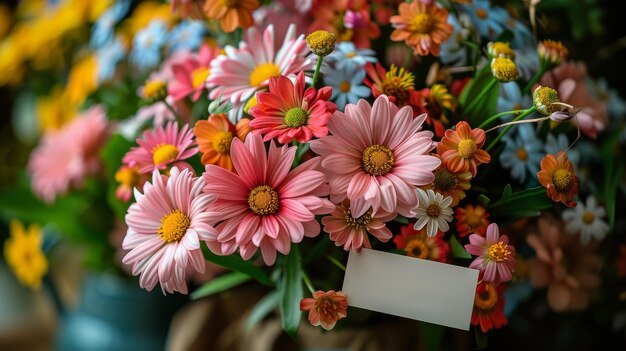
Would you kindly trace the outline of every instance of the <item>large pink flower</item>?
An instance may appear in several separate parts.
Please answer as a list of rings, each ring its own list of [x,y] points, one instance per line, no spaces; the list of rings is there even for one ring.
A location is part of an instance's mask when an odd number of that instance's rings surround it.
[[[249,134],[244,144],[240,139],[234,138],[231,145],[231,156],[236,173],[214,165],[207,165],[203,176],[206,183],[204,191],[217,196],[217,200],[207,208],[206,217],[216,221],[222,221],[216,228],[220,234],[208,243],[210,249],[216,253],[225,255],[233,253],[239,247],[242,258],[248,260],[260,247],[265,264],[272,265],[276,260],[276,250],[285,255],[289,253],[292,242],[300,243],[304,236],[313,237],[319,234],[320,226],[314,215],[329,214],[335,206],[325,198],[329,192],[325,174],[318,170],[319,158],[314,158],[289,171],[295,156],[296,148],[284,146],[279,149],[272,140],[267,153],[261,136]]]
[[[308,142],[314,137],[319,138],[328,135],[327,124],[336,108],[335,104],[328,101],[332,93],[332,87],[324,87],[318,90],[311,87],[305,90],[305,80],[304,73],[300,71],[294,82],[287,77],[282,75],[276,78],[272,77],[269,84],[269,92],[257,93],[258,104],[250,110],[254,119],[249,123],[253,133],[264,134],[264,140],[268,141],[276,137],[280,143],[286,144],[295,139],[299,142]]]
[[[190,58],[179,64],[172,65],[173,78],[168,87],[168,91],[174,101],[178,101],[190,95],[193,101],[197,101],[203,91],[206,87],[206,82],[210,74],[210,64],[213,59],[219,55],[219,48],[212,49],[207,45],[203,45],[200,49],[197,57]]]
[[[110,131],[104,108],[100,105],[96,105],[76,116],[76,118],[59,130],[46,133],[43,137],[39,145],[35,148],[30,156],[28,167],[31,177],[33,192],[50,204],[57,196],[66,192],[71,187],[80,187],[87,176],[97,173],[101,168],[99,153],[101,146],[105,143]]]
[[[485,237],[479,234],[472,234],[469,236],[470,244],[464,245],[467,252],[478,257],[470,264],[470,268],[477,269],[484,273],[483,280],[488,282],[492,282],[496,286],[503,282],[512,280],[512,272],[515,270],[516,262],[515,258],[516,252],[515,248],[509,244],[508,237],[505,235],[500,236],[499,228],[497,224],[493,223],[488,226]]]
[[[123,258],[123,264],[132,265],[132,275],[140,275],[140,286],[151,291],[158,281],[163,291],[187,293],[186,276],[189,272],[188,264],[196,271],[204,274],[206,264],[199,243],[217,235],[214,228],[210,224],[204,212],[215,196],[203,193],[204,182],[202,178],[195,178],[187,168],[181,171],[176,167],[172,167],[169,177],[160,174],[158,170],[154,170],[151,183],[147,182],[144,186],[144,193],[135,192],[136,203],[131,205],[125,218],[128,229],[121,248],[129,251]]]
[[[177,162],[185,160],[197,153],[198,149],[194,140],[193,130],[186,123],[179,132],[178,125],[175,121],[170,121],[164,129],[162,126],[157,127],[152,131],[146,131],[142,138],[137,139],[138,146],[130,150],[122,159],[123,163],[131,167],[135,166],[139,168],[139,172],[144,173],[149,173],[156,169],[165,170],[171,165]]]
[[[329,176],[331,191],[331,200],[336,203],[341,202],[346,197],[351,200],[352,214],[356,217],[362,216],[371,208],[375,213],[381,208],[387,212],[400,214],[412,218],[419,201],[415,187],[428,184],[434,180],[433,170],[439,166],[441,161],[428,153],[437,145],[432,141],[433,133],[429,131],[420,131],[427,114],[413,118],[411,107],[406,106],[401,109],[389,101],[387,95],[380,95],[371,107],[367,101],[361,99],[356,105],[347,104],[345,114],[337,110],[328,125],[331,135],[311,142],[311,149],[323,158],[322,165]]]

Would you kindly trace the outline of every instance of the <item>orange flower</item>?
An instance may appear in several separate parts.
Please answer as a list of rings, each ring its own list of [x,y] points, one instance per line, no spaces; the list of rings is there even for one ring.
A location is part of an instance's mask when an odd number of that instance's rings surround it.
[[[479,205],[475,205],[468,204],[463,208],[459,207],[455,209],[456,213],[455,215],[456,223],[456,227],[460,237],[464,237],[470,234],[478,234],[485,236],[487,227],[490,223],[488,219],[489,215],[485,208]]]
[[[226,32],[233,32],[239,27],[243,29],[250,27],[255,22],[252,16],[252,12],[257,9],[260,5],[258,0],[207,0],[204,5],[204,10],[208,18],[219,20],[221,29]]]
[[[574,172],[572,163],[569,160],[566,153],[561,150],[556,157],[551,154],[546,155],[542,160],[540,164],[540,170],[537,175],[540,184],[546,188],[547,195],[555,202],[561,202],[569,207],[576,207],[576,202],[572,199],[578,194],[578,178]]]
[[[473,175],[469,172],[454,172],[449,169],[447,163],[442,163],[438,168],[433,171],[435,178],[433,182],[421,188],[425,190],[432,189],[445,197],[447,196],[451,196],[453,200],[450,207],[454,207],[458,205],[460,201],[466,197],[465,190],[469,190],[471,186],[470,181]],[[434,156],[440,158],[440,156],[435,154]]]
[[[322,326],[325,330],[329,330],[333,328],[338,320],[347,316],[347,295],[340,291],[338,292],[331,290],[327,292],[319,291],[313,293],[313,298],[303,298],[300,303],[300,310],[303,311],[309,310],[309,314],[308,319],[313,326]]]
[[[456,124],[455,130],[450,129],[446,130],[445,135],[437,147],[437,152],[441,157],[444,163],[446,163],[449,170],[456,173],[469,171],[474,177],[477,172],[477,166],[484,163],[489,163],[491,159],[489,154],[484,150],[481,149],[485,141],[485,131],[479,128],[471,129],[467,122],[463,121]]]
[[[206,165],[209,164],[214,164],[231,171],[233,170],[233,165],[230,153],[230,148],[232,140],[235,136],[245,135],[241,133],[239,122],[236,127],[230,123],[226,116],[222,114],[209,115],[208,120],[201,120],[197,122],[194,128],[194,132],[199,149],[202,154],[201,162]],[[245,124],[241,124],[241,128],[245,128]]]
[[[438,231],[435,236],[428,236],[426,226],[420,230],[415,230],[413,224],[410,224],[400,227],[400,233],[394,236],[393,240],[398,249],[404,250],[407,256],[413,257],[446,263],[450,261],[450,246],[444,239],[444,234],[442,231]]]
[[[391,39],[395,41],[405,41],[407,45],[413,47],[414,53],[422,56],[426,56],[430,53],[435,56],[439,56],[440,46],[452,33],[453,27],[447,23],[448,11],[444,8],[439,8],[433,3],[427,5],[418,0],[414,0],[410,3],[401,3],[398,9],[400,14],[389,18],[395,29],[391,35]]]

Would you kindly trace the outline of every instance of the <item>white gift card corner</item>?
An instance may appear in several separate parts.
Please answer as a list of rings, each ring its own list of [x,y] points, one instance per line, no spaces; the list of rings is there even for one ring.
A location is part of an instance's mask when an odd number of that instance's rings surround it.
[[[362,249],[361,253],[350,251],[343,284],[342,291],[347,294],[349,305],[356,307],[465,330],[469,330],[479,270],[385,252],[367,249]]]

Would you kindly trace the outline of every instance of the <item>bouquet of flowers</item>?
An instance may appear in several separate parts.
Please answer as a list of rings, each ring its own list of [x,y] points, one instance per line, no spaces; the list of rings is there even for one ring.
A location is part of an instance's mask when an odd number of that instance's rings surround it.
[[[253,281],[270,290],[251,315],[255,324],[277,308],[285,331],[296,336],[304,314],[312,325],[328,330],[350,323],[351,296],[340,288],[348,258],[367,249],[478,270],[478,279],[471,288],[471,327],[479,346],[485,346],[487,332],[522,314],[519,304],[545,305],[552,313],[585,312],[595,304],[614,307],[602,321],[624,330],[626,319],[623,294],[615,297],[605,287],[617,285],[626,275],[626,248],[618,210],[625,193],[623,157],[625,102],[602,78],[591,77],[585,63],[571,56],[569,47],[551,35],[539,16],[552,8],[540,1],[495,3],[488,0],[337,1],[173,0],[169,2],[114,0],[45,2],[33,0],[19,3],[0,46],[1,82],[15,92],[13,126],[26,151],[0,198],[2,217],[13,220],[3,256],[23,283],[36,287],[47,270],[40,228],[25,231],[20,221],[41,224],[45,231],[85,243],[91,267],[136,277],[141,288],[204,297]]]

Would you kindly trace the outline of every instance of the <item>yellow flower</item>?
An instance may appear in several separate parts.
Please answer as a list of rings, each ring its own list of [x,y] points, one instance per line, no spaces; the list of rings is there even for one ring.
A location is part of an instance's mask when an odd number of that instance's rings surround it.
[[[12,220],[10,226],[11,236],[5,241],[4,248],[4,254],[7,264],[12,270],[18,279],[20,283],[33,289],[40,289],[42,279],[48,271],[48,262],[46,257],[42,250],[42,233],[40,227],[35,224],[31,224],[27,232],[23,224],[17,220]]]
[[[16,85],[21,82],[24,71],[22,52],[16,48],[17,45],[13,39],[11,36],[0,43],[0,72],[11,72],[11,74],[0,74],[0,86],[7,85]]]
[[[3,38],[9,32],[12,21],[11,11],[10,10],[7,5],[0,3],[0,38]]]
[[[132,38],[139,31],[145,28],[154,19],[160,19],[169,24],[172,25],[176,17],[171,15],[170,5],[152,1],[143,1],[145,2],[140,2],[134,10],[130,18],[125,21],[122,25],[124,33]]]
[[[78,109],[78,104],[70,100],[65,93],[59,86],[58,88],[53,89],[50,95],[38,99],[37,106],[37,113],[41,130],[44,131],[52,129],[58,129],[76,116]]]
[[[95,55],[91,54],[74,65],[69,74],[68,81],[66,88],[66,94],[71,101],[79,104],[83,102],[87,96],[96,90],[97,86],[97,59]]]

